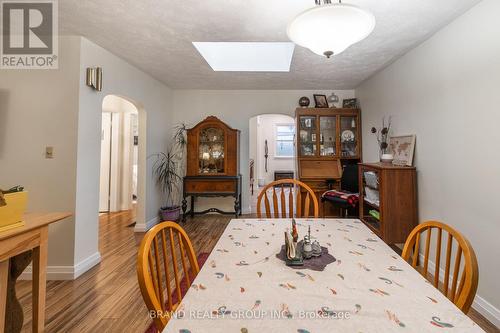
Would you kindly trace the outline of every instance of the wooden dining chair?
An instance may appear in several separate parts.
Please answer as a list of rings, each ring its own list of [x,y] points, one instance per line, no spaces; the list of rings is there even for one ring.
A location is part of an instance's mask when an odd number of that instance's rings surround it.
[[[477,260],[474,250],[466,238],[453,228],[443,223],[435,221],[429,221],[415,227],[408,237],[404,247],[402,255],[403,259],[411,264],[415,269],[420,270],[421,274],[465,313],[467,313],[474,299],[477,290],[479,273]],[[435,253],[434,272],[434,278],[428,277],[430,245],[433,229],[437,230]],[[445,264],[443,280],[442,285],[440,282],[441,259],[443,231],[448,234],[447,238]],[[419,256],[419,246],[424,244],[423,237],[425,233],[425,244],[423,261],[418,266]],[[452,266],[452,252],[455,258]],[[461,266],[462,256],[464,260]]]
[[[275,181],[265,186],[261,191],[257,200],[257,214],[258,218],[262,218],[261,205],[263,199],[267,218],[279,218],[294,217],[294,196],[295,198],[295,212],[297,217],[310,217],[310,207],[312,201],[313,209],[313,217],[318,218],[319,216],[319,205],[315,194],[309,186],[302,182],[294,179],[284,179]],[[272,187],[272,192],[273,214],[271,212],[271,206],[267,192]],[[305,189],[305,198],[302,210],[302,193],[301,189]],[[285,193],[287,189],[289,194]],[[294,190],[295,189],[296,195],[294,195]],[[278,193],[279,191],[279,201],[278,198]]]
[[[138,252],[137,263],[137,274],[141,293],[148,309],[155,314],[153,320],[160,333],[169,321],[170,316],[177,308],[184,294],[190,287],[200,269],[190,239],[184,230],[177,223],[167,221],[156,225],[148,231],[141,242]]]

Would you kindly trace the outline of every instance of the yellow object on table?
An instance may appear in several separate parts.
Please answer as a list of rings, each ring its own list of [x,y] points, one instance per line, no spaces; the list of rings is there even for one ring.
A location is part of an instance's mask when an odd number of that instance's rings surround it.
[[[6,206],[0,207],[0,232],[1,232],[18,227],[24,226],[23,216],[26,210],[27,205],[28,193],[25,191],[19,192],[4,194],[4,198],[6,202]]]

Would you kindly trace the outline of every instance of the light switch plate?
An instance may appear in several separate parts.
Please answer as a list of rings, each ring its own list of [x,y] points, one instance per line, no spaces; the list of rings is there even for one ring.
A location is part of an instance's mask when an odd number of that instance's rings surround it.
[[[54,158],[54,154],[53,150],[54,150],[52,146],[47,146],[45,150],[45,158],[48,159],[52,159]]]

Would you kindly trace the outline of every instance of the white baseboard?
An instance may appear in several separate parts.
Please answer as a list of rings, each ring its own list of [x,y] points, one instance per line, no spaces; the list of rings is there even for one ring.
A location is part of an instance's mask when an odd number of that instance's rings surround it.
[[[251,214],[251,207],[247,207],[242,209],[242,214],[246,215],[247,214]]]
[[[493,324],[498,327],[500,327],[500,310],[487,301],[477,293],[472,305],[472,308],[481,314]],[[430,274],[435,275],[435,263],[429,259],[428,262],[428,269]],[[439,271],[440,277],[440,282],[444,284],[443,278],[445,274],[444,269],[440,267]],[[424,255],[420,253],[419,256],[420,261],[422,262],[425,260]],[[449,284],[452,285],[452,275],[449,278]]]
[[[74,266],[74,275],[73,279],[77,278],[90,269],[101,262],[101,257],[100,252],[97,252],[92,255],[86,258],[78,263]]]
[[[487,301],[485,299],[478,295],[476,295],[472,307],[478,312],[482,315],[498,328],[500,328],[500,310]]]
[[[99,252],[97,252],[92,255],[86,258],[73,266],[47,266],[47,280],[74,280],[93,267],[98,264],[101,260],[101,256]],[[30,264],[23,272],[19,278],[19,280],[32,280],[32,267]]]
[[[137,222],[134,228],[134,232],[146,232],[150,229],[155,225],[159,223],[160,220],[159,217],[156,217],[146,222],[146,224],[138,224]]]

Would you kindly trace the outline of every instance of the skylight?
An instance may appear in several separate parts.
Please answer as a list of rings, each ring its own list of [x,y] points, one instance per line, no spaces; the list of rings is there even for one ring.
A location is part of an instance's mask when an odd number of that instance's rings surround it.
[[[236,71],[245,72],[289,72],[295,45],[290,42],[193,42],[193,44],[198,51],[204,58],[214,71],[228,71],[232,72]]]

